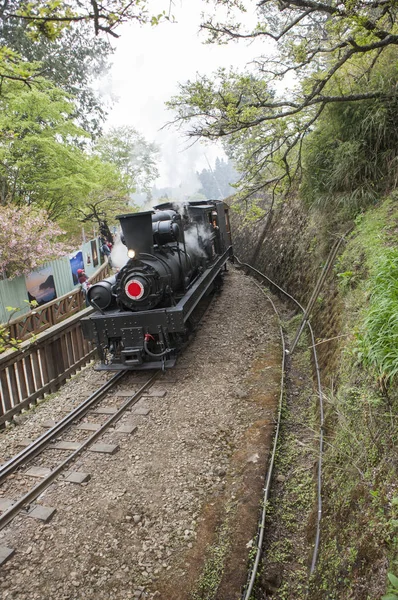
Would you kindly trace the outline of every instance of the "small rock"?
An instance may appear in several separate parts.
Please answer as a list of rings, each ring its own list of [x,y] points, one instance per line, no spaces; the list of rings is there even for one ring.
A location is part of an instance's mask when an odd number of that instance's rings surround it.
[[[256,453],[255,453],[247,459],[247,462],[256,463],[257,463],[259,459],[259,455]]]

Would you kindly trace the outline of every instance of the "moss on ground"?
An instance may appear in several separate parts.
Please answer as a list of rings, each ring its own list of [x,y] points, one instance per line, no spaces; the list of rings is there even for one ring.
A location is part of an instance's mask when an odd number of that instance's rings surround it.
[[[231,524],[234,514],[234,510],[231,505],[227,505],[223,521],[217,532],[215,543],[208,549],[204,568],[194,590],[190,596],[191,600],[214,600],[224,572],[224,567],[229,547],[230,534],[231,530]]]
[[[314,432],[318,427],[317,400],[311,380],[311,364],[308,338],[304,333],[299,341],[295,354],[289,362],[287,388],[283,409],[281,432],[276,456],[272,494],[268,510],[261,584],[257,598],[267,598],[271,595],[274,600],[305,600],[307,591],[309,566],[314,536],[312,524],[316,490],[313,468],[317,458],[316,441],[314,444]],[[302,316],[297,316],[284,323],[289,339],[293,338]]]

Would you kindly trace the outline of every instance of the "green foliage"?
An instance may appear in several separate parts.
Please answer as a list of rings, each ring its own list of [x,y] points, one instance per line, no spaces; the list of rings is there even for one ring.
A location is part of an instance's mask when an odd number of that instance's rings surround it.
[[[121,165],[103,160],[98,156],[88,154],[84,148],[88,134],[76,125],[73,119],[75,108],[70,98],[61,90],[42,80],[39,88],[30,89],[14,83],[3,83],[3,93],[0,97],[0,107],[2,111],[0,117],[0,203],[45,209],[50,219],[58,221],[68,234],[75,232],[71,215],[79,215],[83,221],[92,221],[98,223],[125,209],[132,183],[130,178]]]
[[[392,573],[396,573],[398,553],[398,499],[396,493],[396,472],[398,440],[396,421],[398,398],[395,382],[398,356],[391,340],[398,332],[394,319],[397,308],[395,232],[398,224],[398,215],[395,197],[390,197],[379,206],[369,210],[356,219],[356,228],[347,241],[346,248],[336,267],[344,288],[338,303],[342,307],[341,356],[335,358],[338,367],[333,371],[334,391],[324,388],[325,402],[325,446],[323,476],[323,493],[322,544],[316,576],[310,588],[319,599],[340,598],[381,598],[385,592],[386,565]],[[391,585],[385,597],[397,593]]]
[[[219,69],[215,74],[213,80],[206,76],[199,77],[180,86],[180,94],[167,103],[168,107],[174,109],[178,120],[192,123],[190,135],[214,140],[223,137],[225,151],[242,177],[239,183],[243,183],[244,197],[262,190],[268,184],[277,184],[283,177],[285,167],[283,163],[284,141],[295,136],[295,128],[293,122],[290,132],[288,123],[273,118],[277,110],[269,108],[267,101],[272,102],[274,93],[267,80],[252,74],[238,73],[234,70]]]
[[[74,4],[64,0],[36,0],[34,2],[25,0],[21,1],[6,1],[0,12],[1,17],[7,19],[17,19],[25,23],[29,34],[34,40],[44,37],[50,40],[56,40],[64,30],[72,25],[91,21],[96,34],[103,32],[118,37],[114,30],[121,24],[132,20],[142,23],[150,22],[154,26],[161,21],[170,18],[166,11],[159,13],[152,14],[148,6],[148,0],[133,0],[126,3],[125,0],[104,0],[100,3],[96,0],[92,0],[88,3],[81,2]]]
[[[341,81],[341,85],[354,87],[359,91],[367,89],[378,89],[385,92],[385,96],[371,101],[341,103],[328,105],[318,120],[316,129],[305,141],[303,183],[301,188],[302,194],[307,203],[328,210],[335,210],[336,206],[344,209],[352,215],[376,202],[379,195],[389,189],[395,182],[398,175],[398,129],[395,117],[398,105],[398,100],[393,93],[398,75],[396,50],[389,52],[386,56],[391,62],[381,61],[368,78],[361,77],[357,83],[348,75]]]
[[[98,140],[94,149],[95,154],[99,156],[103,162],[111,163],[116,166],[125,177],[130,191],[149,191],[152,183],[159,175],[156,162],[158,158],[159,150],[156,144],[147,142],[145,139],[137,130],[130,126],[112,127],[109,132]]]
[[[104,162],[97,156],[86,157],[85,167],[86,184],[88,190],[83,202],[74,205],[73,210],[79,222],[84,223],[91,223],[96,226],[97,232],[102,229],[106,231],[108,236],[110,235],[108,228],[110,224],[115,223],[115,217],[119,214],[126,212],[131,212],[132,208],[129,204],[130,193],[131,189],[131,182],[128,176],[124,173],[113,162]],[[66,227],[68,218],[67,216],[59,220],[61,224]]]
[[[390,227],[398,220],[395,210],[395,198],[389,198],[378,208],[369,210],[357,219],[357,226],[345,251],[339,260],[337,267],[337,275],[346,294],[357,289],[352,297],[357,299],[355,336],[350,348],[358,363],[365,367],[368,373],[377,379],[383,390],[394,381],[398,372],[398,253]]]
[[[349,287],[351,284],[355,275],[356,274],[352,271],[346,271],[341,273],[337,273],[337,277],[340,279],[341,285],[344,288]]]
[[[394,0],[379,3],[357,2],[327,3],[310,0],[284,1],[282,9],[279,0],[262,1],[257,4],[258,22],[252,30],[247,30],[235,11],[243,8],[233,0],[214,0],[230,9],[225,22],[217,22],[211,16],[201,27],[209,32],[209,42],[224,43],[241,40],[276,41],[275,53],[268,51],[256,58],[244,72],[218,70],[212,78],[202,76],[181,86],[179,95],[171,99],[169,106],[176,112],[176,121],[189,128],[188,134],[195,138],[222,139],[228,156],[234,159],[242,176],[243,197],[269,187],[276,193],[283,195],[300,179],[305,157],[306,181],[303,189],[310,204],[348,206],[352,213],[375,201],[378,191],[395,181],[397,136],[395,127],[397,63],[397,8]],[[294,83],[289,86],[279,84],[289,74],[294,76]]]
[[[388,589],[386,595],[382,596],[381,600],[398,600],[398,578],[394,575],[392,573],[388,573],[388,578],[391,584]]]
[[[88,23],[79,23],[79,28],[73,27],[63,29],[58,37],[50,40],[43,35],[33,41],[29,33],[28,24],[16,18],[0,22],[0,42],[20,55],[27,64],[36,65],[41,76],[49,80],[72,96],[74,104],[74,113],[82,127],[93,135],[99,135],[101,124],[106,115],[106,107],[104,97],[94,90],[93,81],[107,72],[108,67],[107,58],[112,52],[111,44],[106,40],[95,36],[92,26]]]
[[[245,203],[235,202],[232,206],[232,210],[240,215],[243,223],[253,223],[257,222],[265,217],[268,213],[260,204],[262,200],[261,198],[250,198],[250,202]]]
[[[6,309],[9,314],[6,324],[0,324],[0,354],[9,350],[19,350],[22,340],[11,337],[10,331],[8,326],[10,322],[21,309],[22,308],[16,308],[11,306],[7,306]],[[28,306],[32,309],[36,308],[38,304],[36,300],[30,302],[26,299],[25,302],[30,305]],[[36,335],[32,335],[31,340],[32,341],[36,340]]]
[[[372,369],[384,384],[389,384],[395,379],[398,372],[398,248],[383,247],[378,256],[373,259],[370,274],[370,299],[359,337],[360,357],[365,364]]]
[[[63,92],[42,81],[40,89],[31,89],[14,84],[8,84],[0,98],[0,159],[1,199],[2,203],[13,203],[21,206],[34,204],[46,210],[51,218],[58,217],[68,205],[81,198],[86,187],[85,179],[83,175],[85,158],[79,143],[87,134],[76,126],[70,118],[75,108]]]

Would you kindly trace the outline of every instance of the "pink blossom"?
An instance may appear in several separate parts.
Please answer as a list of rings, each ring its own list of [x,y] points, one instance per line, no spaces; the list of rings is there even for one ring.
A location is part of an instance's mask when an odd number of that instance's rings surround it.
[[[62,243],[57,241],[57,237],[63,233],[56,223],[50,221],[44,210],[33,210],[29,207],[17,208],[11,205],[0,206],[0,268],[8,278],[30,273],[36,266],[62,256],[68,252],[68,248]]]

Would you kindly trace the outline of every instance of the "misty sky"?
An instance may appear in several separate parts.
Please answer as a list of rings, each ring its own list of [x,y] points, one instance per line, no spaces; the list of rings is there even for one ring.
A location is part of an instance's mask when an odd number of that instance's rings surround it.
[[[120,36],[117,42],[110,76],[103,89],[118,98],[107,121],[107,126],[132,125],[144,135],[148,141],[154,141],[162,146],[161,178],[156,182],[157,187],[183,185],[193,192],[199,187],[196,177],[190,179],[187,172],[207,168],[205,154],[213,165],[216,155],[222,156],[222,149],[197,144],[186,150],[190,142],[174,129],[158,131],[174,115],[164,107],[164,102],[177,92],[178,82],[194,79],[196,73],[210,73],[220,66],[241,68],[264,49],[259,45],[232,44],[227,46],[206,45],[202,43],[205,38],[204,34],[199,34],[200,14],[212,7],[202,0],[176,0],[173,10],[177,23],[165,23],[156,27],[145,26],[141,27],[132,23],[117,29]],[[164,0],[158,2],[159,6],[165,6]]]

